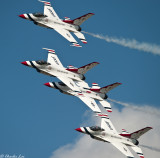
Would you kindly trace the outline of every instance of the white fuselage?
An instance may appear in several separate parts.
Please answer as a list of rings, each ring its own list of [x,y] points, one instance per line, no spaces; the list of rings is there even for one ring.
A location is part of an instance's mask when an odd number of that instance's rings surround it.
[[[79,26],[72,24],[64,22],[63,21],[59,19],[60,20],[56,19],[58,20],[48,17],[43,16],[45,17],[36,17],[31,13],[29,14],[24,14],[24,15],[26,18],[27,19],[32,21],[36,24],[40,26],[53,29],[56,28],[62,28],[67,30],[71,32],[78,32],[79,28]]]
[[[119,142],[124,144],[128,146],[135,146],[133,143],[132,139],[124,137],[120,135],[115,133],[114,135],[114,133],[110,133],[105,131],[93,131],[89,128],[91,127],[81,127],[82,132],[86,134],[88,134],[94,139],[110,143]]]
[[[26,62],[29,67],[33,67],[34,68],[39,72],[43,74],[45,74],[51,76],[57,77],[60,76],[64,76],[70,78],[74,80],[81,81],[82,78],[83,80],[83,75],[74,73],[65,69],[66,68],[60,67],[55,67],[50,64],[48,66],[47,64],[41,65],[39,64],[35,61],[26,61]]]
[[[77,84],[79,83],[75,84],[78,86],[81,92],[82,93],[78,95],[84,95],[84,96],[92,98],[96,100],[102,101],[105,96],[106,95],[101,93],[97,93],[93,91],[92,91],[88,88],[82,87]],[[72,95],[76,95],[77,97],[77,93],[71,89],[66,85],[64,84],[60,84],[60,82],[54,82],[49,84],[52,86],[50,87],[58,89],[62,92],[66,94]]]

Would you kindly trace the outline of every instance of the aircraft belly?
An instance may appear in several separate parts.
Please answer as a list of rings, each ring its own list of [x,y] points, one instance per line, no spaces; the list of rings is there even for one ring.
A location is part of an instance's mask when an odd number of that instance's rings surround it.
[[[85,92],[85,96],[92,98],[96,100],[104,100],[102,98],[93,94]]]
[[[52,28],[53,29],[60,28],[58,29],[63,29],[67,30],[71,32],[76,32],[78,31],[74,28],[75,27],[71,25],[63,22],[55,21],[47,21],[49,22],[44,24],[47,24],[45,25]]]
[[[70,73],[69,71],[62,69],[57,69],[55,72],[56,75],[57,73],[57,76],[62,76],[63,77],[64,76],[72,79],[75,80],[81,81],[81,80],[77,74]]]
[[[120,137],[115,135],[116,136],[112,135],[111,136],[109,140],[109,141],[115,143],[113,142],[117,143],[116,142],[122,143],[128,146],[132,146],[134,144],[128,140],[130,139],[126,140],[128,139],[124,139]]]
[[[47,73],[52,76],[57,76],[57,74],[55,70],[56,69],[50,69],[52,70],[48,69],[43,69],[45,70],[41,70],[46,73]]]

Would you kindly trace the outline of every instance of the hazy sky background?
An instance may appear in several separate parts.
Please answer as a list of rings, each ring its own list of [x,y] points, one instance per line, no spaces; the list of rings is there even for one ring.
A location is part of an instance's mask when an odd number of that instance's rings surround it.
[[[89,153],[97,148],[97,153],[102,154],[99,143],[83,136],[74,130],[86,121],[86,126],[91,125],[93,119],[90,113],[85,113],[88,108],[86,105],[76,98],[62,94],[58,91],[47,87],[43,85],[45,82],[58,81],[58,79],[39,74],[33,69],[23,66],[20,62],[27,60],[47,59],[47,51],[40,49],[44,47],[54,49],[64,66],[71,65],[79,67],[94,61],[101,63],[86,74],[86,81],[90,84],[95,82],[102,86],[121,81],[122,85],[116,88],[108,94],[110,98],[126,103],[131,103],[141,108],[141,111],[130,109],[117,104],[113,104],[114,110],[110,116],[113,123],[120,133],[124,127],[131,132],[145,126],[152,126],[155,128],[144,136],[141,143],[145,145],[151,145],[160,148],[159,138],[158,134],[160,130],[159,116],[147,113],[145,109],[159,113],[160,95],[159,91],[160,87],[160,56],[138,50],[125,47],[114,42],[109,43],[103,40],[85,34],[88,44],[86,45],[82,43],[75,37],[83,47],[79,48],[70,47],[70,43],[53,30],[40,27],[33,24],[32,22],[19,18],[18,15],[25,13],[43,12],[43,4],[35,0],[16,0],[14,1],[2,1],[0,6],[1,18],[0,34],[1,42],[1,85],[0,124],[1,128],[0,133],[0,154],[19,155],[23,155],[27,158],[49,158],[54,151],[56,155],[58,150],[68,144],[79,143],[83,138],[86,142],[85,145],[91,144],[90,148],[86,147],[73,153],[72,148],[68,151],[77,157],[77,152],[90,154]],[[136,0],[132,1],[126,0],[113,0],[93,1],[56,0],[50,1],[60,18],[69,17],[73,19],[90,12],[96,13],[81,26],[84,31],[118,39],[136,40],[140,43],[146,43],[160,45],[160,12],[159,8],[160,4],[160,0]],[[110,156],[110,152],[120,154],[120,152],[110,145],[103,143],[104,155],[97,155],[103,157]],[[158,158],[157,153],[147,149],[143,149],[146,158],[150,155]],[[92,142],[94,144],[92,149]]]

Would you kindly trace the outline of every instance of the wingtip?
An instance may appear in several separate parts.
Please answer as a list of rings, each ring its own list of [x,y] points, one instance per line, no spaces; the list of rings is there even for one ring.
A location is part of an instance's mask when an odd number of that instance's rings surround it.
[[[92,62],[91,65],[92,63],[101,64],[99,62]]]

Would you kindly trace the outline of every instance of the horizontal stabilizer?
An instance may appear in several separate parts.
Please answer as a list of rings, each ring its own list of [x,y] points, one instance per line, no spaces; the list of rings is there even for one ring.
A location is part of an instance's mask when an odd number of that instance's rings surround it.
[[[112,112],[112,109],[110,103],[105,100],[101,101],[99,101],[102,106],[109,112]]]
[[[74,33],[81,41],[82,42],[85,44],[87,44],[87,42],[84,36],[81,32],[74,32]]]
[[[124,144],[120,142],[112,142],[111,144],[121,151],[127,158],[134,158],[134,157],[127,146]]]
[[[136,146],[135,147],[131,147],[137,154],[140,158],[144,158],[144,156],[140,147]]]

